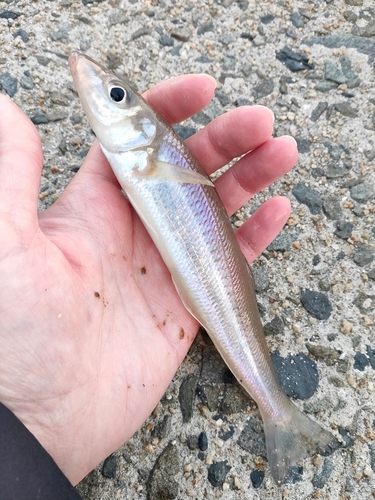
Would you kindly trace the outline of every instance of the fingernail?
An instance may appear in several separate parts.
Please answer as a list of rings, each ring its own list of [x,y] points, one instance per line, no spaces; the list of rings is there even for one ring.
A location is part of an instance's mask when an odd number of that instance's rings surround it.
[[[255,106],[260,107],[266,110],[272,115],[272,120],[274,124],[275,121],[275,116],[271,109],[265,106],[261,105],[257,105]]]
[[[199,76],[203,76],[207,78],[211,79],[211,80],[215,85],[215,89],[217,86],[217,82],[215,78],[210,75],[209,75],[206,73],[200,73],[196,74]]]
[[[288,135],[282,135],[284,136],[279,136],[279,138],[286,138],[293,141],[297,148],[297,143],[295,139],[292,136]]]

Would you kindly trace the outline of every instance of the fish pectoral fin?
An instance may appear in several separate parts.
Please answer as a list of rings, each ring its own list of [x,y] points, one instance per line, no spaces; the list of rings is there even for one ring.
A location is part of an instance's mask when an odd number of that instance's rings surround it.
[[[170,163],[152,159],[150,159],[148,167],[142,171],[137,171],[140,176],[161,181],[162,182],[168,182],[192,184],[201,184],[213,187],[214,185],[209,178],[195,171]]]

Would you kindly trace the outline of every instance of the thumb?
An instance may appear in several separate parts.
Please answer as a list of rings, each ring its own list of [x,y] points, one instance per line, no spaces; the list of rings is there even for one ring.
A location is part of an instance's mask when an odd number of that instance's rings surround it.
[[[39,134],[29,119],[8,96],[0,94],[0,224],[10,226],[18,232],[22,232],[35,230],[37,226],[37,204],[40,179],[43,162],[43,156]]]

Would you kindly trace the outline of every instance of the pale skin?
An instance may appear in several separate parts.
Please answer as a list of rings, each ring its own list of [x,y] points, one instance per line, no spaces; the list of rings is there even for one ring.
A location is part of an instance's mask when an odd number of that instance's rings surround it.
[[[142,424],[159,401],[186,354],[198,330],[198,324],[185,309],[176,293],[168,271],[139,219],[123,195],[115,178],[97,143],[93,145],[81,168],[55,204],[38,216],[37,203],[43,156],[38,132],[21,110],[5,95],[0,97],[0,401],[16,414],[51,455],[72,483],[76,484],[102,460],[127,440]],[[273,116],[266,108],[255,106],[235,109],[218,118],[186,142],[208,172],[212,173],[236,157],[248,153],[214,183],[229,214],[234,213],[256,193],[272,183],[292,168],[297,160],[296,143],[291,137],[272,138]],[[203,75],[187,75],[163,82],[145,93],[147,101],[172,124],[185,119],[207,105],[213,96],[215,84],[210,77]],[[266,201],[235,234],[247,261],[252,262],[278,234],[291,213],[287,198],[276,197]]]

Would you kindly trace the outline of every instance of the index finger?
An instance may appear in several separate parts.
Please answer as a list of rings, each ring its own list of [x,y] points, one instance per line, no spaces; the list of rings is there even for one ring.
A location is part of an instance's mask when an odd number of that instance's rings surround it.
[[[257,106],[245,106],[237,108],[217,117],[205,127],[187,140],[186,144],[204,167],[208,174],[209,174],[224,166],[233,159],[255,149],[269,140],[272,136],[274,120],[274,116],[271,110],[263,106],[255,105]]]

